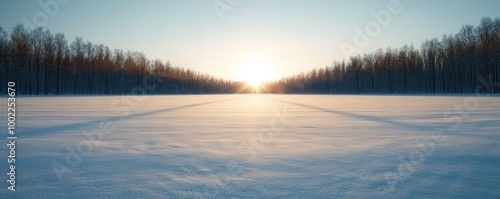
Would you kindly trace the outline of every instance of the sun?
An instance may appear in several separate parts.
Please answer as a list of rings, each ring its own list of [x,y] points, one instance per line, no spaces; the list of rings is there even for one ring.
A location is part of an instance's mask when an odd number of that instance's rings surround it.
[[[266,60],[259,57],[254,56],[247,59],[243,61],[239,67],[237,77],[241,80],[246,82],[250,85],[256,89],[260,88],[264,82],[272,80],[274,77],[274,73],[273,66]]]
[[[256,78],[252,79],[246,80],[248,81],[246,82],[255,88],[259,88],[262,83],[262,79],[261,81],[260,78]]]

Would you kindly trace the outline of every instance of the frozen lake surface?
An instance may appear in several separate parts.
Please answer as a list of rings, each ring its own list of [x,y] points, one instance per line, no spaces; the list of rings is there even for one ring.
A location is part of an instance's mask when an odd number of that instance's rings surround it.
[[[435,96],[336,96],[294,95],[206,95],[202,96],[155,96],[141,97],[119,96],[93,97],[17,97],[17,184],[15,193],[10,192],[5,181],[8,177],[4,174],[0,198],[500,198],[500,97]],[[3,155],[2,171],[7,172],[7,146],[2,144]],[[6,121],[6,103],[2,104],[0,120]],[[7,122],[0,122],[0,128],[5,132]]]

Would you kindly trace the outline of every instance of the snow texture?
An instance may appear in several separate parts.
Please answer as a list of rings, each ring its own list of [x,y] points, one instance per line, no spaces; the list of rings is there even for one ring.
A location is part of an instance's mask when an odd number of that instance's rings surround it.
[[[136,96],[79,97],[17,97],[17,181],[16,192],[8,191],[7,177],[5,173],[0,198],[396,198],[500,198],[500,98],[491,96],[364,96],[266,95]],[[0,148],[5,157],[0,164],[3,172],[8,172],[7,147],[4,143]],[[6,103],[3,104],[0,120],[6,121]],[[7,122],[0,122],[0,128],[5,132]]]

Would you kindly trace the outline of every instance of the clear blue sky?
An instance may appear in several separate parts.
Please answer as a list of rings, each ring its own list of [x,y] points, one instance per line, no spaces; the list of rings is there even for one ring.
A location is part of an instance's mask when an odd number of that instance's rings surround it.
[[[244,0],[241,4],[231,7],[232,11],[223,12],[224,20],[220,18],[213,4],[215,0],[70,0],[67,4],[61,5],[53,17],[49,16],[45,27],[54,33],[64,33],[69,41],[79,37],[97,44],[104,44],[113,48],[143,52],[151,59],[158,58],[180,66],[227,79],[237,79],[238,70],[253,57],[257,57],[275,72],[273,78],[290,75],[331,64],[335,60],[342,60],[344,56],[341,47],[342,43],[354,45],[355,27],[364,29],[365,25],[376,19],[369,12],[386,9],[390,0]],[[400,47],[405,44],[414,44],[417,48],[424,40],[452,33],[457,33],[463,24],[477,25],[482,17],[500,18],[500,0],[400,0],[402,12],[392,15],[392,19],[387,27],[382,27],[379,34],[369,38],[370,42],[368,46],[361,48],[361,52],[370,52],[379,48]],[[9,33],[16,24],[23,23],[23,17],[32,22],[33,16],[46,11],[38,4],[57,0],[36,0],[30,1],[0,0],[0,25]],[[219,1],[229,6],[226,0]]]

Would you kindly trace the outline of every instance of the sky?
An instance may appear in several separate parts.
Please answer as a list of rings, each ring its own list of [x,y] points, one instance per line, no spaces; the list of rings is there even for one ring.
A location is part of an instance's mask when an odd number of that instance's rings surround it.
[[[142,52],[150,59],[169,60],[174,65],[231,80],[243,80],[246,74],[252,73],[265,80],[277,79],[329,65],[334,61],[340,61],[354,53],[369,53],[381,48],[399,48],[406,44],[413,44],[417,49],[424,40],[435,38],[440,38],[445,34],[456,34],[464,24],[478,25],[482,17],[499,18],[500,1],[496,0],[347,0],[140,0],[36,0],[29,1],[0,0],[0,24],[9,34],[16,24],[25,24],[27,28],[42,25],[53,33],[64,33],[71,43],[75,37],[80,37],[95,44],[103,44],[111,48]]]

